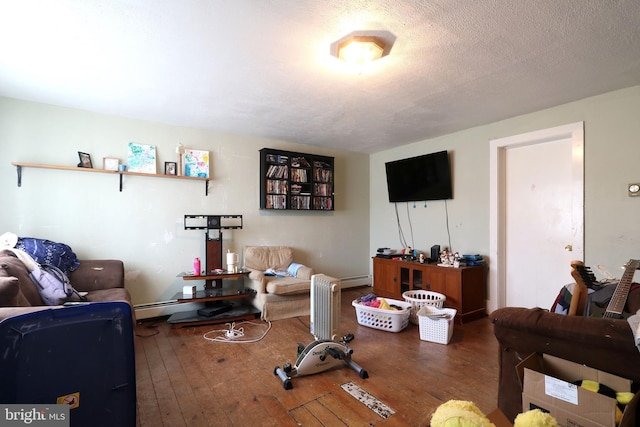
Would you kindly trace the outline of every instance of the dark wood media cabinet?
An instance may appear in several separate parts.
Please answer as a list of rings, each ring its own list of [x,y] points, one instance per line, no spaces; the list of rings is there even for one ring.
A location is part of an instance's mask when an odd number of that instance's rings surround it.
[[[462,267],[458,268],[437,266],[436,264],[424,264],[412,261],[397,260],[379,257],[373,257],[373,290],[376,295],[395,299],[403,301],[403,292],[411,290],[421,290],[437,292],[446,296],[445,307],[455,308],[457,312],[455,321],[459,324],[486,316],[486,271],[485,266]]]

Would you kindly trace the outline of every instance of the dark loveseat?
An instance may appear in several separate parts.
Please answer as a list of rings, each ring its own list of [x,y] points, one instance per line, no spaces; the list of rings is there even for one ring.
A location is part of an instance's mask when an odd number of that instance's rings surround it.
[[[24,263],[8,250],[2,250],[0,254],[0,320],[12,316],[34,311],[62,307],[60,306],[47,306],[42,300],[36,286],[29,277],[29,273]],[[129,293],[124,287],[124,266],[121,260],[81,260],[79,267],[70,274],[70,282],[78,292],[88,292],[86,299],[90,302],[124,301],[131,305],[131,298]]]
[[[500,345],[498,406],[511,421],[522,411],[522,389],[516,371],[516,365],[532,353],[548,354],[627,378],[640,385],[640,352],[634,342],[634,335],[627,320],[607,319],[590,317],[568,316],[549,312],[539,308],[532,309],[508,307],[493,311],[490,316],[494,326],[494,333]],[[627,309],[633,314],[640,308],[640,291],[631,291],[628,300]]]

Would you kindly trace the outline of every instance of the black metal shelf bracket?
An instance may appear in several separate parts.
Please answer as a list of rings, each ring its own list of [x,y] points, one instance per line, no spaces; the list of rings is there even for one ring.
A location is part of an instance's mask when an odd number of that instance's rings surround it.
[[[123,175],[121,172],[119,175],[119,191],[122,192],[123,190]]]
[[[22,167],[21,165],[17,165],[16,167],[17,171],[17,186],[20,187],[21,187],[22,179]]]

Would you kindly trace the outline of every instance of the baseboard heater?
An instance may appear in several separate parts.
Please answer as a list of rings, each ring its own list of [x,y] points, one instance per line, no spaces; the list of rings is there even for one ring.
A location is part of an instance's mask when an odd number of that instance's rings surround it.
[[[197,310],[202,307],[202,304],[194,303],[188,303],[180,304],[175,300],[167,300],[158,302],[141,304],[135,305],[134,308],[137,320],[166,316],[179,312],[193,310]],[[371,276],[367,275],[340,278],[342,289],[361,286],[371,286]]]
[[[134,306],[135,315],[137,320],[140,320],[170,315],[176,312],[185,311],[192,309],[195,309],[191,303],[184,304],[180,304],[175,300],[170,300],[168,301],[162,301],[153,303],[139,304]]]
[[[363,275],[361,276],[346,277],[340,279],[341,283],[341,287],[342,289],[361,286],[371,286],[372,283],[371,276],[367,275]]]

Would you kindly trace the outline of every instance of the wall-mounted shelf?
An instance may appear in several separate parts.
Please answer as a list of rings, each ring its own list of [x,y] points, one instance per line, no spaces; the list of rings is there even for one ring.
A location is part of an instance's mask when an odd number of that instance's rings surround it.
[[[324,156],[264,148],[260,152],[260,208],[269,210],[334,211],[334,157]]]
[[[89,168],[43,164],[28,163],[22,162],[12,162],[12,165],[17,167],[17,183],[18,187],[21,187],[22,181],[22,168],[35,168],[52,169],[73,171],[101,173],[114,175],[115,174],[119,175],[119,189],[122,193],[123,185],[123,175],[129,175],[149,177],[201,181],[205,182],[205,195],[208,195],[208,185],[211,178],[206,178],[183,176],[157,174],[153,174],[127,171],[112,171],[103,169]]]

